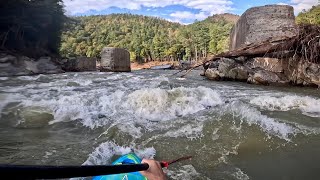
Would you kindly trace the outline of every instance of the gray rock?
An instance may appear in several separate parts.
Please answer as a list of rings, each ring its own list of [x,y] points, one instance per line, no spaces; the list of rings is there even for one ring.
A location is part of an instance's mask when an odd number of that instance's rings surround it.
[[[241,57],[236,57],[234,60],[238,63],[243,63],[241,64],[245,63],[248,59],[248,58],[244,56],[239,56]]]
[[[68,72],[75,72],[92,71],[96,71],[97,69],[96,60],[97,62],[96,58],[83,57],[79,57],[77,58],[73,58],[65,60],[63,60],[63,64],[62,66],[63,70],[67,71]]]
[[[50,73],[48,74],[55,73],[59,73],[63,72],[61,68],[62,67],[60,67],[53,63],[53,60],[52,62],[51,57],[40,57],[42,58],[38,59],[37,63],[37,67],[39,71],[39,73]]]
[[[218,68],[220,75],[224,76],[222,77],[226,76],[231,69],[236,67],[237,66],[237,62],[236,64],[235,60],[226,58],[223,58],[218,61],[219,65]]]
[[[24,61],[25,65],[24,66],[27,71],[30,71],[31,74],[36,74],[41,72],[38,70],[38,66],[36,61],[27,59]]]
[[[80,84],[76,82],[69,82],[68,81],[67,86],[80,86]]]
[[[209,68],[218,68],[219,66],[219,61],[214,61],[210,62],[207,66]]]
[[[255,57],[257,58],[253,58],[252,62],[247,62],[248,65],[250,63],[251,68],[261,68],[268,71],[273,72],[283,72],[283,70],[282,61],[280,59],[276,58],[260,57]]]
[[[248,67],[241,66],[237,66],[239,67],[236,67],[232,69],[228,72],[227,77],[231,79],[243,81],[247,81],[249,75],[250,69],[246,68]]]
[[[213,80],[220,80],[220,75],[218,69],[214,68],[210,68],[205,71],[205,75],[208,79]]]
[[[285,74],[291,82],[298,85],[311,86],[320,86],[320,64],[318,64],[307,62],[303,60],[290,58],[286,61],[288,62],[285,66],[285,70],[284,72]]]
[[[278,77],[276,73],[271,72],[263,70],[258,70],[254,75],[249,77],[248,80],[249,83],[256,84],[267,85],[280,83],[282,82],[280,78]]]
[[[130,55],[128,51],[124,49],[120,48],[106,47],[104,49],[103,47],[101,54],[100,71],[109,72],[107,71],[116,72],[130,72],[131,70]]]
[[[5,61],[8,63],[0,63],[0,76],[17,76],[26,75],[43,74],[60,73],[64,72],[60,67],[60,66],[53,62],[50,57],[43,57],[37,60],[23,56],[17,58],[17,57],[6,56],[4,57],[9,57],[10,61]]]
[[[247,44],[257,43],[273,38],[286,37],[290,37],[295,36],[297,32],[295,24],[295,18],[294,14],[293,7],[285,5],[265,5],[267,6],[255,7],[249,9],[243,14],[241,16],[231,31],[230,38],[230,50],[234,50],[239,48],[243,45],[249,45]]]

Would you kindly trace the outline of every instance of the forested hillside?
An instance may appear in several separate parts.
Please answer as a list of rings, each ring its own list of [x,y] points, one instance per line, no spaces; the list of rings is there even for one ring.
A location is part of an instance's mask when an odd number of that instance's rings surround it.
[[[299,13],[296,19],[297,23],[300,24],[313,24],[320,25],[320,5],[316,5],[318,6],[313,6],[310,10],[301,12],[302,13]]]
[[[214,54],[223,51],[227,49],[229,34],[231,28],[233,24],[232,20],[230,21],[226,20],[222,17],[209,17],[203,21],[194,23],[190,25],[183,25],[176,23],[153,17],[148,17],[139,15],[123,14],[111,14],[113,15],[101,16],[75,17],[73,24],[69,24],[67,29],[63,34],[62,39],[62,43],[60,51],[63,56],[78,56],[99,57],[101,49],[105,46],[119,47],[128,49],[131,54],[131,59],[140,62],[144,62],[152,60],[181,60],[196,59],[207,56],[208,52]]]

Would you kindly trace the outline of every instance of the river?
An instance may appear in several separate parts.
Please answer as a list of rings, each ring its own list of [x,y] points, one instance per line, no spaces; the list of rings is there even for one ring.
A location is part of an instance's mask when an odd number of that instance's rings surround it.
[[[191,154],[193,159],[175,164],[165,171],[171,179],[284,179],[319,179],[320,172],[320,90],[307,88],[259,86],[236,82],[221,82],[209,81],[198,75],[200,72],[194,71],[185,78],[171,75],[176,71],[160,71],[143,70],[130,73],[111,73],[93,72],[13,77],[0,77],[0,164],[70,165],[109,164],[120,155],[128,153],[132,150],[142,157],[168,160]]]

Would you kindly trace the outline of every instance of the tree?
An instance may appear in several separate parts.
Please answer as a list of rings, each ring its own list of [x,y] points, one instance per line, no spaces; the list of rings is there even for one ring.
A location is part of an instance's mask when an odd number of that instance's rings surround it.
[[[315,24],[320,25],[320,5],[316,5],[318,6],[313,6],[310,10],[306,11],[304,10],[298,14],[298,16],[296,18],[296,22],[299,24]]]
[[[53,54],[58,55],[61,38],[61,32],[66,18],[64,14],[62,0],[12,0],[8,1],[0,1],[0,48],[3,50],[15,51],[28,56],[35,57]]]
[[[63,35],[62,43],[60,51],[63,56],[78,55],[84,55],[92,57],[100,57],[100,51],[102,46],[110,46],[124,48],[130,51],[131,56],[136,61],[141,63],[156,60],[183,60],[199,59],[202,57],[206,57],[209,52],[214,53],[226,50],[229,35],[232,24],[223,21],[219,22],[211,21],[209,18],[203,21],[199,21],[193,24],[186,26],[177,23],[169,22],[163,19],[138,15],[124,14],[113,14],[104,16],[97,16],[75,17],[72,24],[68,26]]]

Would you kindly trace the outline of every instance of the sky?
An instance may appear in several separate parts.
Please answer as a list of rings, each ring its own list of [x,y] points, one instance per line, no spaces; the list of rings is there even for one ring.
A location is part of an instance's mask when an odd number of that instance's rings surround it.
[[[304,9],[309,9],[314,5],[318,5],[320,0],[247,0],[64,0],[65,10],[68,15],[74,16],[89,15],[103,15],[115,13],[127,13],[159,17],[174,22],[178,22],[184,24],[189,24],[197,20],[202,20],[214,14],[229,13],[240,15],[246,10],[251,7],[257,6],[261,6],[269,4],[284,4],[293,6],[296,15]]]

